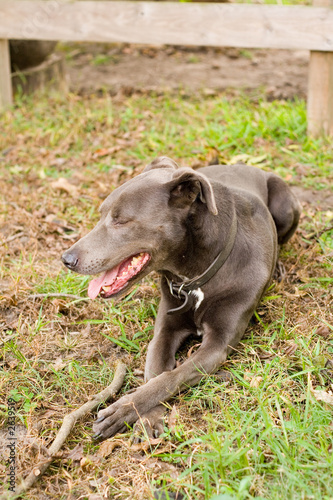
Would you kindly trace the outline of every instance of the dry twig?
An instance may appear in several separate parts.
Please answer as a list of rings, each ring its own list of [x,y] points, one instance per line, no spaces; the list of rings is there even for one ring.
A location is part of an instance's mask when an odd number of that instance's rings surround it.
[[[316,231],[307,235],[307,239],[317,239],[327,232],[331,231],[333,229],[333,225],[331,225],[324,227],[322,230],[318,231]]]
[[[82,297],[77,295],[65,293],[59,293],[41,293],[29,295],[30,300],[31,299],[42,298],[61,298],[61,297],[65,298],[69,298],[75,300],[89,300],[89,298]]]
[[[126,367],[122,362],[118,363],[112,383],[105,389],[99,393],[93,396],[90,400],[74,411],[65,416],[62,425],[51,446],[45,450],[48,456],[45,460],[41,461],[36,465],[25,479],[16,490],[14,494],[8,491],[2,495],[1,494],[0,500],[12,500],[19,497],[24,493],[42,476],[53,461],[62,446],[73,428],[78,419],[83,417],[93,410],[97,408],[99,404],[106,401],[116,394],[120,389],[122,387],[126,371]]]
[[[25,234],[23,231],[21,231],[9,237],[1,242],[1,246],[4,245],[8,244],[10,242],[15,240],[15,239],[19,238]]]

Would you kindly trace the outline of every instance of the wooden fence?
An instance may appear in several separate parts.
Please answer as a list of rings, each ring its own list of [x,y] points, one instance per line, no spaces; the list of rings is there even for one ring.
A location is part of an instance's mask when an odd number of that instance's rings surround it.
[[[8,39],[62,40],[67,41],[109,42],[124,42],[146,44],[171,44],[251,48],[280,49],[305,49],[311,51],[309,68],[308,107],[308,133],[316,136],[320,134],[333,135],[333,11],[331,7],[333,0],[314,0],[314,6],[295,6],[273,5],[158,2],[114,1],[18,0],[0,0],[0,109],[12,102],[12,95]]]

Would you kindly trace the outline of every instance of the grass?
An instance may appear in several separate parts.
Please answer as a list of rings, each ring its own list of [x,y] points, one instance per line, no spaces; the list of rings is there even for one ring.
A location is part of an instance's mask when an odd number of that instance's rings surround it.
[[[190,458],[192,466],[183,471],[182,478],[192,480],[188,490],[191,498],[210,498],[216,491],[232,498],[330,498],[333,460],[330,450],[332,446],[331,419],[331,411],[318,406],[311,397],[310,387],[306,382],[306,373],[292,371],[286,362],[281,368],[281,359],[276,358],[264,366],[259,362],[253,363],[249,366],[246,362],[234,373],[238,383],[238,391],[232,395],[232,399],[222,393],[228,388],[222,386],[214,395],[214,409],[205,414],[207,428],[193,438],[182,443],[173,454],[186,464]],[[208,394],[217,389],[214,382],[210,381],[200,391],[206,389]],[[197,400],[197,394],[193,394],[190,399]],[[314,469],[319,473],[314,476]],[[244,370],[245,376],[240,373]]]
[[[93,171],[106,172],[124,160],[124,153],[127,160],[124,169],[129,171],[152,156],[165,153],[165,145],[172,156],[182,159],[183,163],[217,158],[221,162],[245,161],[251,164],[272,166],[281,176],[294,178],[300,169],[306,187],[324,188],[332,175],[332,154],[330,141],[310,139],[306,137],[306,109],[303,101],[283,102],[278,103],[244,96],[233,98],[224,96],[207,99],[199,96],[190,99],[185,92],[180,95],[181,107],[172,96],[138,96],[128,99],[125,107],[115,106],[110,97],[94,100],[95,104],[87,107],[87,102],[73,96],[65,103],[58,99],[52,99],[49,106],[57,108],[57,114],[45,113],[42,100],[32,105],[23,101],[11,126],[14,134],[20,134],[27,127],[31,146],[39,147],[39,160],[41,147],[45,161],[39,161],[37,166],[36,159],[21,156],[22,163],[11,165],[9,171],[13,175],[23,175],[33,170],[40,179],[52,179],[60,175],[69,177],[76,169],[76,162]],[[105,130],[111,132],[106,143]],[[6,119],[12,121],[9,113]],[[73,120],[77,115],[79,120]]]
[[[109,457],[99,455],[100,446],[91,440],[93,416],[85,418],[70,435],[62,457],[24,498],[94,498],[154,498],[174,498],[177,491],[189,499],[333,499],[332,406],[316,399],[316,391],[332,391],[333,320],[332,313],[332,206],[324,200],[332,188],[332,140],[307,138],[305,104],[302,100],[268,102],[260,91],[255,95],[216,95],[190,94],[185,90],[177,94],[145,94],[113,98],[109,96],[18,98],[15,107],[3,114],[0,141],[1,232],[5,243],[0,247],[2,395],[1,416],[6,429],[8,396],[16,398],[16,423],[23,433],[17,445],[17,474],[28,470],[38,459],[36,451],[41,444],[50,445],[65,414],[81,404],[111,381],[116,360],[121,358],[129,367],[122,393],[141,384],[145,352],[152,333],[159,298],[157,276],[149,277],[124,300],[115,304],[85,299],[89,278],[63,270],[59,258],[62,252],[97,223],[99,204],[112,189],[139,172],[153,158],[163,153],[176,159],[181,165],[202,166],[214,161],[233,163],[241,160],[264,169],[272,169],[291,184],[316,190],[315,205],[305,204],[298,234],[282,251],[281,258],[288,273],[282,282],[273,282],[247,330],[244,339],[224,366],[229,376],[217,375],[204,378],[197,387],[191,388],[170,403],[169,423],[160,442],[131,445],[130,432],[114,439],[117,446]],[[6,473],[6,453],[2,450],[1,472]],[[68,458],[68,452],[78,446],[78,458]],[[187,355],[185,347],[179,355],[180,363]],[[50,294],[70,294],[67,298]],[[30,298],[39,293],[45,297]]]

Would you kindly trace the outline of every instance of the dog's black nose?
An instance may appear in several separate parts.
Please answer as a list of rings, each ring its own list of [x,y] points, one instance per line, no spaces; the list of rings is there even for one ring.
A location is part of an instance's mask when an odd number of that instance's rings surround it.
[[[61,259],[65,266],[69,268],[70,269],[74,269],[76,266],[78,262],[78,259],[76,255],[74,254],[65,252],[62,256]]]

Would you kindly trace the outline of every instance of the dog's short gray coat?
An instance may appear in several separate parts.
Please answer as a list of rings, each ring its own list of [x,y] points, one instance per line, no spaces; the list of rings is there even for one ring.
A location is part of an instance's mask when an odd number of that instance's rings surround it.
[[[70,248],[62,257],[67,267],[83,274],[97,274],[112,268],[131,255],[146,251],[151,257],[147,266],[125,286],[121,293],[125,293],[134,283],[153,270],[161,272],[161,299],[152,340],[148,349],[145,373],[145,384],[99,412],[99,417],[94,426],[97,436],[106,438],[126,429],[125,423],[132,424],[141,416],[150,415],[153,427],[154,409],[186,387],[197,383],[205,373],[213,373],[225,360],[228,353],[241,339],[263,293],[270,282],[277,263],[278,247],[292,236],[297,226],[301,208],[288,186],[275,174],[245,165],[222,166],[217,165],[195,170],[180,167],[172,160],[161,156],[147,166],[144,172],[113,191],[101,206],[101,220],[93,230]],[[167,315],[168,310],[181,306],[179,299],[170,294],[168,282],[185,282],[203,273],[227,244],[232,224],[237,224],[237,232],[232,249],[225,262],[208,282],[194,292],[194,302],[190,310],[179,314]],[[199,349],[177,368],[174,355],[182,343],[191,334],[202,334],[202,343]]]

